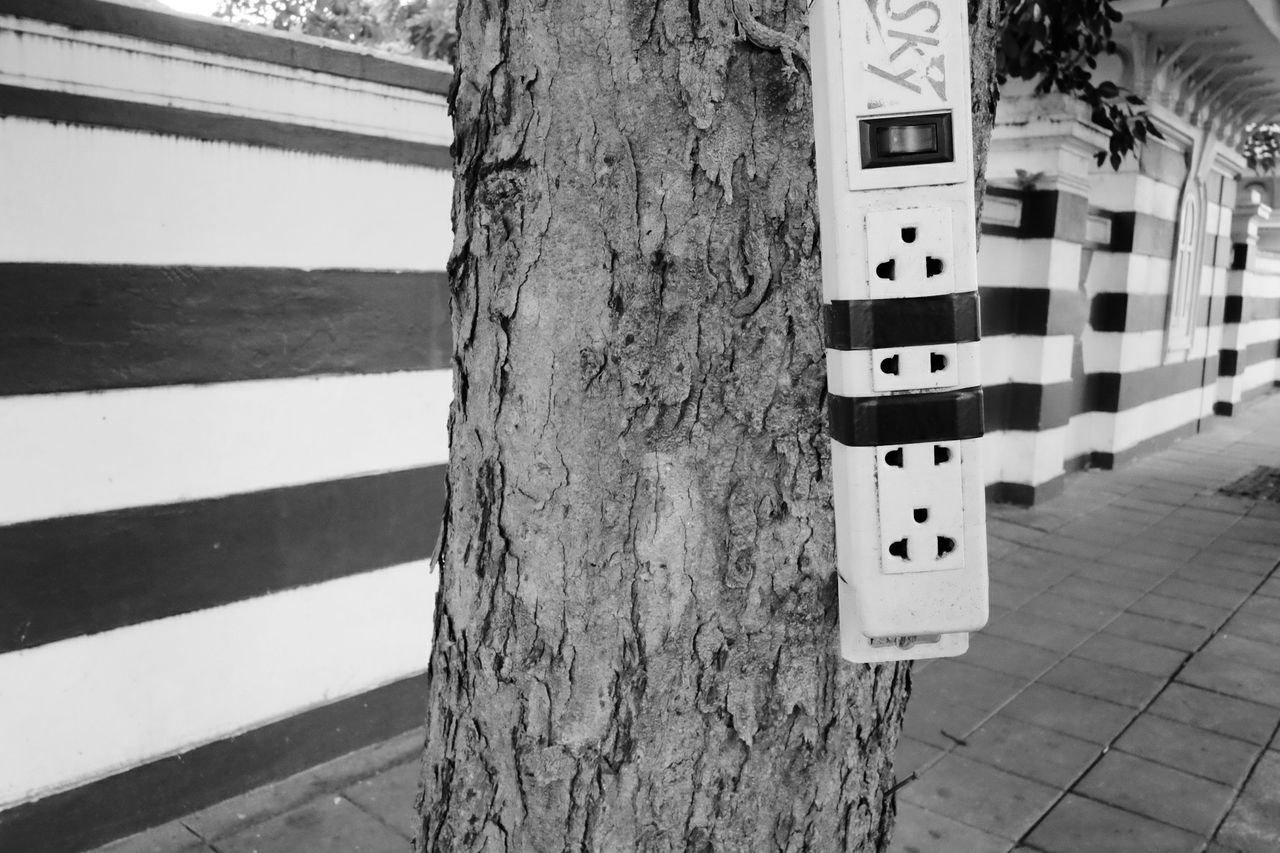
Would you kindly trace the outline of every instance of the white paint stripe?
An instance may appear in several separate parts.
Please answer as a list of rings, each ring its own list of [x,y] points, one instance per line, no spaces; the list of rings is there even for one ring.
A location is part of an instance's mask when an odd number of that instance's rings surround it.
[[[438,576],[423,560],[181,616],[163,619],[0,656],[0,808],[80,784],[415,674],[425,669],[430,648],[432,604]]]
[[[452,395],[450,370],[335,376],[0,398],[0,495],[0,524],[146,505],[163,504],[447,462],[447,412]]]
[[[993,235],[984,235],[978,255],[978,281],[985,287],[1013,287],[1077,291],[1082,249],[1079,244],[1056,239],[1024,240]]]
[[[0,261],[18,261],[421,270],[444,270],[451,247],[451,173],[437,170],[131,132],[8,118],[0,120]]]
[[[1091,182],[1090,203],[1107,210],[1118,212],[1132,211],[1169,220],[1177,209],[1180,189],[1135,172],[1112,173],[1109,169],[1104,173],[1098,174]]]
[[[1063,459],[1066,425],[1042,431],[1024,431],[1012,430],[1003,432],[1002,459],[999,478],[1006,482],[1036,485],[1047,482],[1063,472]]]
[[[983,385],[996,385],[1011,382],[1049,385],[1070,380],[1074,337],[1070,335],[1037,336],[1033,335],[1003,335],[983,338],[981,342],[981,357]]]
[[[1268,359],[1249,366],[1239,378],[1239,389],[1242,394],[1262,386],[1270,385],[1277,376],[1277,369],[1280,364],[1280,360],[1274,359]]]
[[[1149,402],[1115,414],[1114,445],[1117,453],[1128,449],[1143,441],[1180,427],[1211,411],[1213,393],[1206,394],[1202,388],[1197,387]]]
[[[172,45],[24,19],[0,16],[0,84],[59,91],[309,125],[448,146],[453,137],[444,96],[249,60]]]

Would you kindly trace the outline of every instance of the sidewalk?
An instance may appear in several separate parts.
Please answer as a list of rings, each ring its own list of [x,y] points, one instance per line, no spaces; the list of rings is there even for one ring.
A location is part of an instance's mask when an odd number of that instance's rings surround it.
[[[899,817],[892,853],[1182,853],[1276,853],[1280,848],[1280,577],[1280,502],[1222,496],[1217,490],[1262,466],[1280,467],[1280,397],[1278,393],[1194,437],[1115,472],[1088,472],[1069,478],[1063,495],[1031,510],[990,507],[992,621],[962,658],[917,664],[897,766]],[[402,853],[409,851],[421,732],[414,732],[107,847],[101,853]]]

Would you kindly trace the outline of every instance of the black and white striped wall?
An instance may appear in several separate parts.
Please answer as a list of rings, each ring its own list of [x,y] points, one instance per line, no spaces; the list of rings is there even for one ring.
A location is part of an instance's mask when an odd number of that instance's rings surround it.
[[[419,725],[435,582],[428,565],[441,507],[451,385],[447,281],[452,183],[446,70],[316,42],[95,0],[0,0],[0,681],[0,850],[80,850]]]
[[[1231,235],[1233,246],[1224,310],[1223,342],[1219,366],[1218,395],[1215,412],[1231,415],[1237,406],[1273,388],[1280,378],[1280,230],[1273,204],[1275,179],[1245,179],[1234,211]]]
[[[979,258],[987,426],[988,494],[999,500],[1028,504],[1056,491],[1066,473],[1085,466],[1108,467],[1194,431],[1244,393],[1259,393],[1272,386],[1280,313],[1269,300],[1271,257],[1264,250],[1243,251],[1233,235],[1237,188],[1244,164],[1232,150],[1167,110],[1157,110],[1168,140],[1152,140],[1117,172],[1094,164],[1093,156],[1106,142],[1079,107],[1059,97],[1003,99],[991,152]],[[1185,342],[1174,343],[1170,321],[1181,204],[1193,168],[1204,202],[1198,230],[1199,262],[1190,274],[1198,280]],[[1233,385],[1218,378],[1239,363],[1249,377]],[[1230,268],[1251,257],[1249,270]]]

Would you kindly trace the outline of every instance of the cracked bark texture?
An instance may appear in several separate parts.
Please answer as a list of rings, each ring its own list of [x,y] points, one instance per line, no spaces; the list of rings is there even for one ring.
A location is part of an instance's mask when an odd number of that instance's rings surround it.
[[[784,73],[783,57],[744,42],[728,1],[459,0],[458,68],[452,100],[455,128],[454,252],[450,263],[455,370],[447,514],[443,531],[417,849],[433,851],[884,850],[892,823],[892,760],[910,680],[907,666],[857,667],[839,658],[811,106],[808,78]],[[768,27],[803,36],[808,0],[756,0],[755,13]]]

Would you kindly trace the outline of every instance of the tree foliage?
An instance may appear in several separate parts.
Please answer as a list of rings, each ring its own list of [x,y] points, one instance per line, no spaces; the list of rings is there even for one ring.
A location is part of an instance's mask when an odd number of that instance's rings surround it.
[[[1099,57],[1117,52],[1112,29],[1123,18],[1109,0],[1010,0],[1005,29],[997,54],[997,85],[1003,85],[1009,78],[1035,81],[1035,92],[1042,94],[1056,91],[1076,97],[1090,107],[1092,121],[1110,134],[1109,150],[1096,155],[1099,165],[1108,160],[1117,169],[1125,156],[1133,151],[1150,136],[1162,137],[1149,115],[1141,97],[1109,80],[1098,81],[1094,79]]]
[[[1280,123],[1255,124],[1246,129],[1242,151],[1251,170],[1258,172],[1274,172],[1280,159]]]
[[[456,41],[456,0],[413,0],[403,3],[398,0],[221,0],[215,16],[236,22],[269,27],[357,45],[367,46],[432,59],[451,61]]]

